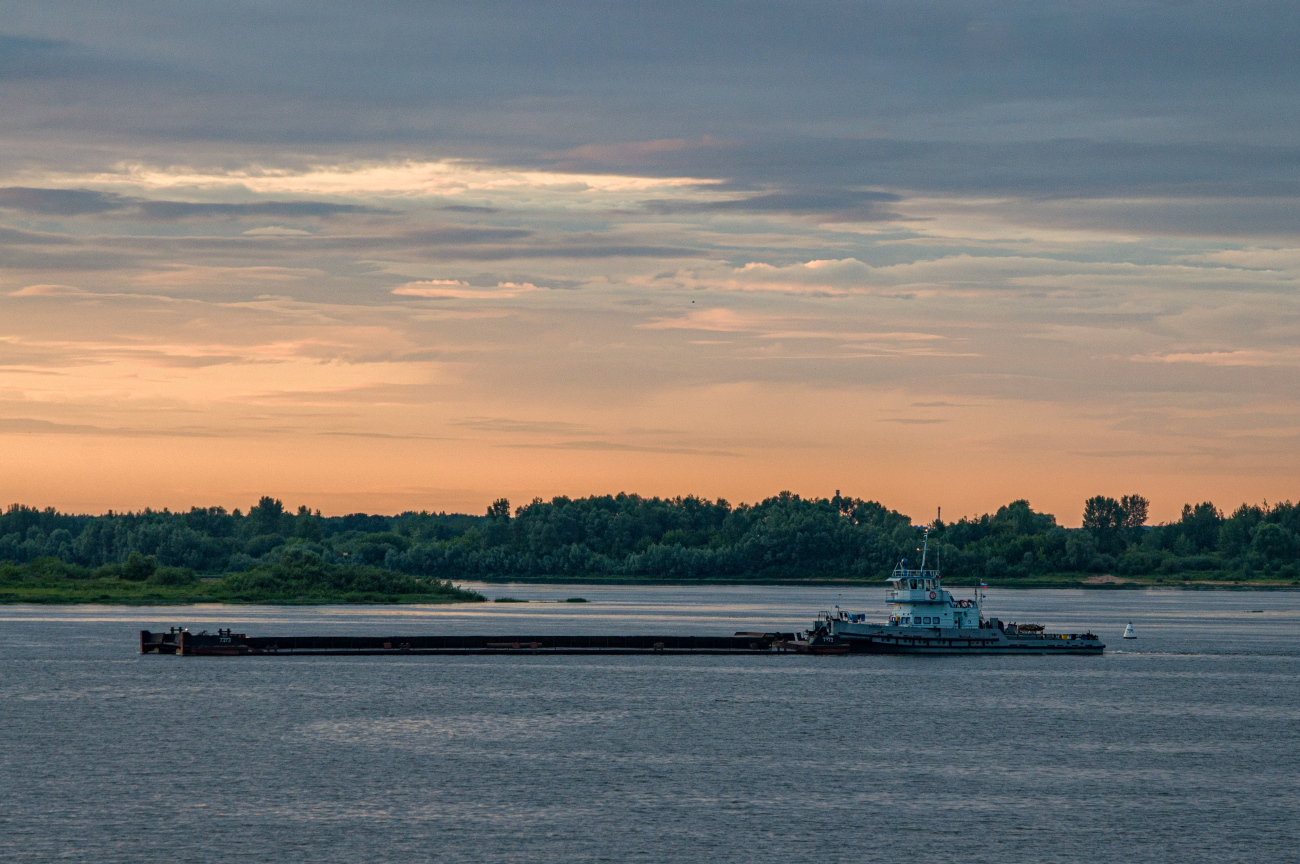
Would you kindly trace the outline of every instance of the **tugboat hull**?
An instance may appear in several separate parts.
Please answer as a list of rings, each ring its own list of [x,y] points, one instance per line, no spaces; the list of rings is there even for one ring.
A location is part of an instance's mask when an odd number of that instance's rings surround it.
[[[1065,654],[1102,655],[1105,646],[1096,638],[1085,638],[1081,635],[1038,637],[1007,636],[997,631],[967,631],[959,633],[950,631],[908,632],[917,628],[882,628],[880,632],[855,634],[841,631],[836,634],[839,640],[849,648],[850,653],[879,654],[932,654],[936,655],[969,654],[1061,655]]]

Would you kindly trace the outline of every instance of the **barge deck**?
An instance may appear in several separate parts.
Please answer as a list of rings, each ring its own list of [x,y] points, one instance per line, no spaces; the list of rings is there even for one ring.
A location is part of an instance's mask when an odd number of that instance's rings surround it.
[[[165,632],[140,631],[140,653],[219,656],[275,655],[378,655],[401,654],[482,655],[505,654],[571,655],[608,654],[773,654],[786,652],[786,645],[796,643],[795,633],[739,633],[734,636],[564,635],[367,636],[250,636],[221,628],[214,634],[174,627]]]

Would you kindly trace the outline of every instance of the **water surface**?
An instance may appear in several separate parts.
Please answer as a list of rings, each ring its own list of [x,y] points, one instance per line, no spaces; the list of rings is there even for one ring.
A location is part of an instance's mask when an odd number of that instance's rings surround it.
[[[1109,644],[1103,657],[627,657],[175,657],[138,655],[138,629],[233,627],[251,634],[617,633],[726,634],[738,630],[804,629],[818,609],[882,612],[882,588],[495,586],[483,593],[544,601],[584,595],[591,604],[543,602],[442,607],[0,607],[0,860],[141,862],[153,859],[268,862],[871,861],[1295,861],[1300,833],[1300,594],[1290,592],[990,590],[986,609],[1006,620],[1036,621],[1069,633],[1091,628]],[[1130,619],[1140,638],[1118,639]]]

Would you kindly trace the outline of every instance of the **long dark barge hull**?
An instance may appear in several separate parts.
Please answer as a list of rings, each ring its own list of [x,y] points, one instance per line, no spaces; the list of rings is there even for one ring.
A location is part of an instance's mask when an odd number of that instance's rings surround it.
[[[329,636],[252,637],[220,629],[217,634],[191,632],[174,627],[168,632],[140,631],[141,653],[217,656],[282,655],[383,655],[406,654],[472,655],[531,654],[535,655],[646,654],[688,655],[693,654],[781,654],[787,641],[794,642],[794,634],[784,633],[738,635],[733,637],[532,635],[528,636],[473,635],[469,636],[393,636],[389,637]]]
[[[817,637],[807,642],[790,633],[747,633],[724,637],[609,635],[605,636],[561,635],[503,636],[498,635],[390,637],[330,636],[253,637],[228,631],[192,633],[180,627],[166,632],[139,631],[141,653],[211,656],[263,656],[415,655],[623,655],[646,654],[687,655],[745,655],[795,652],[815,654],[903,654],[948,655],[993,654],[1016,655],[1101,655],[1106,647],[1094,639],[995,635],[991,632],[967,638],[840,634],[830,639]]]

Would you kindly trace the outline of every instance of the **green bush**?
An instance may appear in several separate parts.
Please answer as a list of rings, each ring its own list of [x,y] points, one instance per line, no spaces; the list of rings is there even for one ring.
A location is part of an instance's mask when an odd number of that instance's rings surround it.
[[[171,586],[177,586],[194,584],[199,581],[198,577],[190,568],[180,567],[159,566],[146,580],[149,584]]]
[[[146,581],[157,569],[157,559],[154,555],[143,556],[137,551],[132,551],[121,571],[121,578],[131,581]]]

